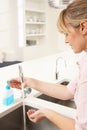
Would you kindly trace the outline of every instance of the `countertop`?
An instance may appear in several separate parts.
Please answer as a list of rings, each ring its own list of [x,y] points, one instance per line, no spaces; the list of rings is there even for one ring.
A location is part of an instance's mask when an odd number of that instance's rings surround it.
[[[55,83],[60,81],[64,79],[72,80],[73,79],[78,75],[78,69],[76,64],[76,60],[81,58],[80,57],[84,54],[77,56],[76,56],[71,52],[73,51],[67,51],[59,53],[44,57],[32,60],[27,61],[13,65],[2,68],[0,68],[0,90],[1,88],[0,97],[0,117],[1,117],[12,111],[23,104],[23,100],[19,97],[21,97],[21,90],[13,89],[14,91],[15,101],[12,105],[8,106],[4,106],[2,103],[3,94],[5,85],[6,85],[6,81],[12,78],[20,76],[19,75],[18,66],[21,65],[22,65],[23,71],[25,76],[27,76],[48,82],[50,82]],[[42,108],[46,106],[47,107],[61,113],[70,117],[75,117],[75,109],[74,109],[57,104],[46,101],[45,101],[41,99],[36,98],[39,94],[40,96],[40,92],[37,91],[32,89],[32,92],[24,99],[24,103],[27,105],[32,106],[38,108]],[[63,63],[62,61],[58,67],[60,71],[60,74],[58,80],[55,79],[55,71],[56,59],[59,57],[63,57],[66,61],[67,66],[66,68]],[[74,70],[74,74],[73,72]]]

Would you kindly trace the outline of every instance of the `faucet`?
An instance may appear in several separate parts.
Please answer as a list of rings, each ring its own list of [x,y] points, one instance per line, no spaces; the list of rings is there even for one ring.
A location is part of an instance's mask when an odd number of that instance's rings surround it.
[[[58,79],[59,74],[58,69],[58,64],[59,60],[63,60],[66,68],[66,63],[65,59],[62,58],[64,57],[58,57],[56,60],[56,68],[55,77],[57,81]]]
[[[22,87],[23,91],[21,95],[21,98],[24,96],[25,99],[26,97],[26,95],[31,93],[32,89],[30,88],[26,88]],[[19,65],[19,75],[21,83],[25,82],[24,81],[24,79],[22,67],[23,66]],[[23,95],[23,94],[24,94],[24,95]]]
[[[31,88],[24,88],[23,92],[24,90],[24,98],[26,98],[28,93],[29,94],[30,94],[32,90]],[[23,93],[21,93],[21,99],[23,97]]]

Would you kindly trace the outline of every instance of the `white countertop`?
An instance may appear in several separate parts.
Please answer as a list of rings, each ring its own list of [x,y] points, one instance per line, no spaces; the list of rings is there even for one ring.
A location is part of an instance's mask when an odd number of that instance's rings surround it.
[[[75,61],[76,63],[76,60],[72,52],[68,51],[70,52],[64,52],[57,54],[52,55],[45,57],[33,60],[28,61],[14,65],[8,66],[9,67],[0,68],[0,90],[1,88],[0,97],[0,117],[4,116],[4,115],[13,110],[19,106],[22,105],[22,99],[20,97],[21,93],[20,90],[14,89],[14,92],[15,100],[14,104],[13,104],[9,106],[5,106],[2,104],[2,100],[4,88],[6,84],[6,81],[14,77],[18,77],[19,76],[18,69],[19,64],[21,64],[23,69],[24,75],[27,76],[35,78],[48,82],[56,82],[61,81],[63,79],[67,79],[71,80],[75,78],[78,74],[78,70]],[[49,108],[54,109],[54,110],[64,114],[68,116],[75,117],[75,109],[70,108],[60,105],[53,103],[47,102],[49,101],[44,101],[40,99],[34,98],[37,97],[40,93],[38,91],[34,90],[32,90],[31,94],[25,99],[25,103],[26,105],[30,105],[34,107],[40,108],[46,106]],[[60,56],[64,58],[66,60],[67,68],[64,67],[64,64],[60,63],[61,65],[59,66],[61,71],[60,73],[59,80],[57,81],[55,79],[55,70],[56,58],[60,57]],[[74,74],[73,72],[74,70]]]

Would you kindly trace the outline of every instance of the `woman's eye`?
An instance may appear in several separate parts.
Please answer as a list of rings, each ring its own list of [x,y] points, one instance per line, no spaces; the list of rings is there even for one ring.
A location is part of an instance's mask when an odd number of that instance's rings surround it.
[[[68,36],[68,33],[66,33],[66,36]]]

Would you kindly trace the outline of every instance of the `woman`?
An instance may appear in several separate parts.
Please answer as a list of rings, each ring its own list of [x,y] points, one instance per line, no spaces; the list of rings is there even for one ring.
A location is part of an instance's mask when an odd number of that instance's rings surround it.
[[[65,34],[65,42],[70,45],[75,53],[79,53],[85,50],[86,54],[83,58],[78,64],[79,70],[79,75],[75,81],[71,81],[69,85],[67,86],[49,83],[47,83],[34,79],[26,77],[24,79],[24,85],[25,87],[29,85],[30,87],[39,91],[50,96],[65,100],[73,98],[75,99],[76,107],[77,105],[76,114],[76,118],[75,120],[62,115],[61,114],[54,111],[48,109],[44,109],[38,110],[37,111],[32,109],[27,112],[27,114],[29,118],[32,122],[37,122],[43,119],[44,117],[48,119],[56,125],[62,130],[87,130],[87,87],[87,0],[75,0],[65,9],[62,11],[61,12],[58,18],[58,24],[57,24],[60,31],[61,32]],[[21,88],[21,84],[19,80],[17,79],[12,79],[10,84],[9,82],[10,87]]]

